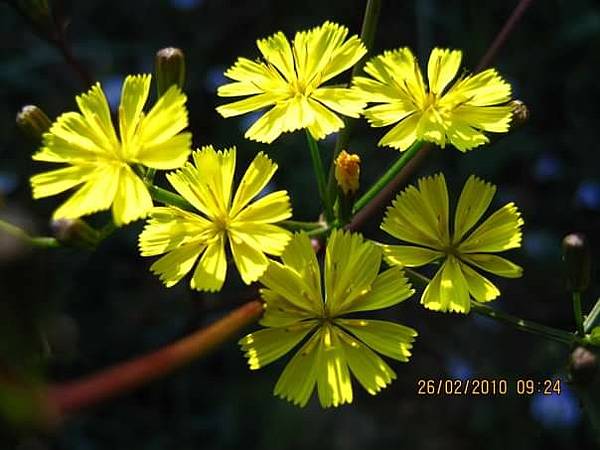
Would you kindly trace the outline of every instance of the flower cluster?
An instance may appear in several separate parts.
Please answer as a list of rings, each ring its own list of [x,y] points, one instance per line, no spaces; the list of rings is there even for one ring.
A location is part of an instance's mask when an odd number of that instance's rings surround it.
[[[108,103],[99,83],[76,99],[80,112],[68,112],[58,117],[43,137],[43,144],[33,160],[67,165],[30,178],[35,199],[77,189],[54,213],[54,219],[74,219],[111,208],[114,224],[123,225],[144,217],[148,221],[138,238],[141,256],[162,256],[149,267],[167,287],[175,286],[190,272],[190,288],[201,291],[221,291],[231,260],[245,283],[260,282],[265,310],[260,329],[239,340],[251,370],[262,368],[299,346],[275,385],[275,394],[300,406],[306,405],[316,387],[322,407],[351,403],[353,396],[351,373],[369,394],[376,394],[396,377],[395,372],[378,354],[400,361],[408,361],[416,330],[392,322],[369,318],[356,318],[354,314],[388,308],[410,298],[415,291],[408,282],[406,269],[435,263],[439,267],[421,295],[421,303],[430,310],[469,313],[472,298],[483,303],[497,298],[501,291],[475,269],[510,278],[521,276],[522,268],[494,253],[520,247],[523,221],[514,203],[508,203],[482,221],[497,188],[473,175],[466,181],[451,224],[449,198],[444,174],[423,178],[399,194],[387,211],[380,228],[403,243],[385,245],[339,229],[356,210],[361,157],[344,151],[334,155],[331,176],[339,185],[337,205],[326,203],[324,174],[318,178],[322,199],[335,219],[304,230],[317,236],[329,235],[322,265],[306,232],[291,233],[307,223],[287,220],[292,217],[290,199],[285,189],[264,193],[278,167],[263,151],[254,157],[234,190],[236,147],[218,151],[209,145],[192,152],[185,95],[176,84],[167,89],[145,114],[151,75],[136,75],[125,78],[118,113],[118,134],[113,125]],[[283,133],[306,129],[314,160],[320,158],[314,142],[345,127],[343,117],[365,116],[373,127],[393,126],[378,143],[403,151],[424,141],[465,151],[489,142],[488,132],[507,132],[511,119],[511,87],[493,68],[473,75],[458,75],[462,57],[460,50],[432,49],[427,68],[427,84],[411,50],[402,48],[373,57],[364,65],[365,76],[357,76],[347,85],[325,84],[355,66],[367,53],[365,45],[344,26],[329,22],[310,30],[298,32],[290,42],[282,32],[256,42],[263,60],[240,58],[224,74],[233,81],[218,88],[219,97],[245,97],[216,108],[224,118],[269,108],[246,132],[245,138],[270,144]],[[165,175],[172,192],[154,185],[154,170],[173,170]]]

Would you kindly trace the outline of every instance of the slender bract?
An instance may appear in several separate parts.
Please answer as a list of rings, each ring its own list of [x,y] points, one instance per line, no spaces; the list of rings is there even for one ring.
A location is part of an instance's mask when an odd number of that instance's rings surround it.
[[[119,109],[119,136],[114,129],[106,96],[98,82],[86,93],[76,97],[80,112],[67,112],[58,117],[49,130],[43,137],[43,147],[33,156],[34,160],[55,163],[65,163],[66,167],[32,176],[31,181],[34,198],[49,197],[78,186],[77,191],[54,212],[53,219],[72,219],[111,208],[115,224],[125,224],[144,216],[152,206],[152,200],[144,183],[132,166],[139,165],[162,170],[177,168],[184,164],[191,151],[191,133],[181,131],[188,126],[188,114],[185,106],[186,96],[174,85],[160,98],[146,115],[143,111],[150,87],[151,75],[136,75],[127,77],[124,81]]]
[[[283,356],[304,341],[301,347],[288,363],[275,387],[274,394],[300,406],[306,405],[316,385],[320,402],[324,408],[352,402],[353,396],[350,372],[358,381],[373,396],[397,377],[395,373],[375,352],[400,361],[408,361],[413,340],[417,334],[415,330],[392,322],[343,317],[351,313],[376,310],[392,306],[410,297],[414,292],[400,268],[396,266],[379,274],[382,255],[381,248],[357,234],[336,230],[330,236],[326,252],[323,278],[309,238],[303,233],[295,235],[281,257],[282,263],[272,261],[260,281],[265,287],[260,292],[266,304],[265,314],[260,323],[266,328],[247,335],[240,342],[251,369],[259,369]]]
[[[513,278],[522,276],[522,268],[494,253],[520,247],[523,221],[517,207],[511,202],[499,209],[475,228],[489,206],[497,188],[473,176],[468,179],[458,200],[452,231],[450,227],[448,193],[443,173],[418,180],[418,187],[410,186],[398,195],[386,213],[381,229],[398,239],[414,245],[383,245],[384,257],[389,264],[410,267],[418,267],[441,259],[442,263],[437,272],[422,294],[421,303],[427,308],[438,311],[470,312],[469,294],[479,302],[492,301],[501,293],[494,284],[473,269],[478,268],[503,277]]]
[[[281,255],[292,233],[274,224],[292,216],[288,192],[281,190],[270,193],[253,202],[252,201],[265,187],[277,169],[277,165],[261,152],[255,157],[242,178],[234,196],[232,187],[236,161],[236,148],[216,152],[211,145],[193,153],[193,163],[187,163],[178,171],[167,174],[167,179],[175,190],[196,209],[198,213],[187,211],[174,206],[152,208],[146,227],[139,237],[139,245],[142,256],[151,256],[167,253],[150,267],[168,287],[175,285],[196,265],[190,284],[192,289],[210,291],[220,291],[226,277],[227,263],[225,248],[227,241],[235,263],[244,282],[250,284],[263,274],[269,262],[266,255]]]
[[[297,32],[291,44],[281,31],[268,38],[256,41],[264,61],[256,62],[246,58],[240,58],[224,74],[235,82],[218,87],[218,95],[222,97],[248,96],[244,99],[219,106],[216,110],[224,117],[231,117],[270,107],[245,133],[246,138],[265,143],[273,142],[282,133],[308,128],[313,137],[318,140],[342,128],[345,124],[338,114],[358,118],[366,104],[361,92],[343,87],[321,86],[326,82],[350,68],[366,54],[366,48],[356,34],[347,39],[348,31],[346,27],[327,21],[322,26],[306,31]]]
[[[473,75],[462,75],[453,83],[458,74],[462,57],[462,51],[436,48],[431,52],[427,69],[428,85],[424,80],[416,59],[409,48],[401,48],[375,57],[365,64],[364,71],[372,77],[355,77],[353,87],[366,95],[369,102],[379,103],[366,109],[364,113],[372,127],[381,127],[396,124],[379,142],[379,146],[387,146],[404,151],[416,140],[432,142],[443,148],[448,142],[461,151],[466,151],[490,141],[484,132],[504,133],[508,131],[512,115],[512,107],[506,103],[511,100],[511,86],[492,68]]]

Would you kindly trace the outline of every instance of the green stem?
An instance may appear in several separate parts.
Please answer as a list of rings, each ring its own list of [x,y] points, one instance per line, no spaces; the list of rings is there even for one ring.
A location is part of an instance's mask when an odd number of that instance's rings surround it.
[[[354,215],[375,198],[380,191],[384,189],[418,152],[422,148],[423,142],[419,140],[413,143],[379,179],[375,182],[367,192],[356,201],[353,210]]]
[[[62,247],[56,238],[50,237],[32,237],[22,229],[16,226],[2,220],[0,220],[0,229],[10,235],[34,247],[45,248],[57,248]]]
[[[575,320],[577,329],[577,333],[580,337],[584,337],[585,335],[584,327],[583,322],[583,317],[581,305],[581,292],[575,290],[572,294],[573,307],[574,315]]]
[[[540,324],[508,314],[471,299],[471,311],[494,320],[508,324],[519,330],[533,334],[558,342],[569,345],[576,343],[584,343],[582,339],[572,333],[562,330]],[[430,279],[411,269],[406,268],[405,271],[407,275],[412,281],[426,286],[430,281]]]
[[[318,222],[308,222],[292,220],[284,220],[278,224],[291,231],[309,231],[321,229],[323,228],[325,224]]]
[[[378,22],[381,6],[381,0],[368,0],[365,10],[360,37],[362,41],[365,45],[368,51],[372,49]],[[337,188],[335,178],[335,160],[342,149],[347,147],[352,126],[353,120],[346,118],[344,127],[340,132],[333,152],[333,156],[329,172],[327,191],[330,199],[335,199],[337,194]],[[352,78],[360,74],[368,56],[368,52],[353,68],[352,73]]]
[[[186,200],[181,196],[167,190],[154,185],[148,185],[149,192],[154,200],[161,203],[178,207],[185,210],[194,210],[193,206]]]
[[[333,209],[329,199],[326,187],[326,179],[321,157],[318,146],[316,142],[308,130],[306,130],[307,141],[317,182],[320,197],[324,207],[325,215],[327,222],[331,222],[333,219]]]
[[[593,328],[595,327],[597,322],[600,315],[600,297],[596,302],[589,314],[586,317],[584,323],[584,329],[585,333],[590,333]]]

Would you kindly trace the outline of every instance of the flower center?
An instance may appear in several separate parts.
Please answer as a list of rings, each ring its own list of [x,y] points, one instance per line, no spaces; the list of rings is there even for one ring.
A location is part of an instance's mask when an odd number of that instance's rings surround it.
[[[436,94],[430,91],[431,92],[428,92],[423,105],[423,110],[425,110],[431,107],[435,107],[436,105],[437,98]]]
[[[228,215],[224,214],[215,218],[213,222],[218,232],[226,232],[228,229],[230,225],[231,221]]]
[[[307,96],[308,92],[308,87],[306,83],[300,80],[294,80],[290,85],[290,93],[292,97],[301,96]]]

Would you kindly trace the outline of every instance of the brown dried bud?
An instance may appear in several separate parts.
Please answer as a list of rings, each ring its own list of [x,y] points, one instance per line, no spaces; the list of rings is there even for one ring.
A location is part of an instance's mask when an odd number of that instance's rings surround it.
[[[563,256],[563,261],[565,265],[567,288],[571,291],[583,292],[588,287],[590,278],[591,257],[589,248],[585,235],[578,233],[572,233],[564,237],[562,244]]]
[[[49,130],[52,123],[46,114],[38,107],[34,105],[25,105],[19,112],[16,117],[16,123],[21,132],[34,143],[37,144],[41,143],[43,134]]]
[[[182,89],[185,81],[185,57],[183,52],[181,49],[173,47],[168,47],[160,50],[156,53],[155,62],[155,69],[157,84],[157,88],[159,96],[163,95],[172,85],[175,85]]]
[[[96,248],[100,241],[100,232],[89,225],[81,219],[60,219],[51,221],[51,226],[54,235],[59,242],[67,246],[80,248],[91,249]]]
[[[360,157],[356,154],[349,154],[343,149],[335,160],[335,177],[338,185],[344,194],[345,195],[353,194],[359,189],[360,163]]]
[[[529,117],[529,111],[526,105],[523,101],[515,99],[508,104],[512,107],[512,127],[518,127],[524,125],[528,121]]]
[[[597,356],[590,350],[584,347],[577,347],[571,354],[569,364],[569,371],[573,383],[584,386],[590,384],[593,380],[597,372],[598,368]]]

